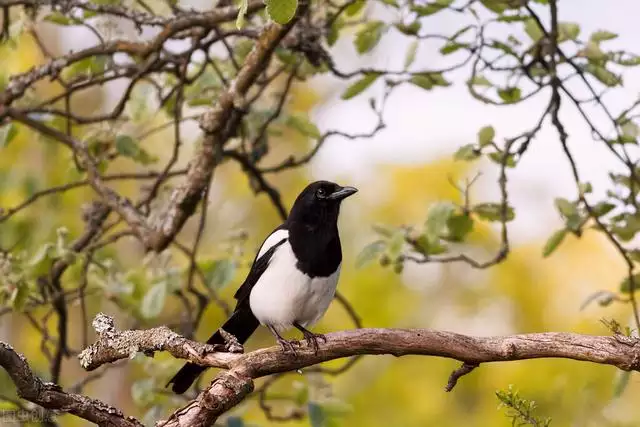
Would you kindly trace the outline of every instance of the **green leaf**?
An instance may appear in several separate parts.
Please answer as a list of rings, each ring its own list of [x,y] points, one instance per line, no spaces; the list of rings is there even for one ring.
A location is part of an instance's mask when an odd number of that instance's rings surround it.
[[[470,79],[468,83],[469,84],[473,86],[480,86],[491,87],[492,83],[485,77],[481,75],[477,75]]]
[[[403,24],[405,23],[399,23],[394,25],[398,31],[399,31],[406,35],[414,35],[418,34],[418,33],[421,28],[421,26],[420,21],[415,21],[408,25]]]
[[[373,21],[364,25],[356,34],[355,40],[354,42],[358,53],[363,54],[371,51],[379,42],[386,28],[385,22],[379,21]]]
[[[231,281],[235,275],[236,267],[235,263],[233,261],[226,259],[220,259],[206,262],[201,266],[205,278],[206,284],[210,289],[217,290],[221,289]]]
[[[600,42],[614,39],[618,37],[618,34],[614,33],[604,30],[593,32],[589,40],[595,43],[600,43]]]
[[[502,204],[498,203],[482,203],[474,206],[472,210],[477,215],[481,218],[490,221],[501,221],[502,211]],[[515,217],[515,213],[513,208],[507,205],[506,214],[506,222],[512,221]]]
[[[615,205],[607,202],[598,202],[595,206],[592,207],[593,214],[597,217],[600,217],[605,215],[610,212],[615,208]]]
[[[511,168],[515,167],[516,163],[515,162],[515,158],[514,154],[511,154],[507,155],[506,159],[504,159],[504,153],[500,152],[492,152],[494,153],[489,153],[488,157],[497,164],[502,165],[503,161],[505,161],[505,166]]]
[[[315,124],[311,122],[308,118],[302,115],[292,115],[288,117],[286,122],[288,126],[290,126],[296,130],[303,135],[306,136],[317,139],[321,137],[321,133]]]
[[[498,89],[498,95],[505,103],[509,104],[517,102],[521,99],[521,90],[517,87],[510,87],[512,88]]]
[[[481,148],[482,147],[486,146],[492,143],[495,137],[495,131],[493,127],[491,126],[486,126],[482,128],[481,128],[478,133],[478,142]]]
[[[138,145],[134,139],[128,135],[124,134],[116,136],[115,144],[117,152],[122,155],[126,157],[135,158],[139,155],[140,149]]]
[[[556,198],[554,201],[555,205],[558,210],[563,216],[567,218],[573,216],[578,215],[578,210],[576,205],[566,199],[562,198]]]
[[[18,129],[13,123],[9,123],[0,127],[0,148],[7,147],[10,142],[18,135]]]
[[[248,8],[248,0],[240,0],[239,10],[238,15],[236,21],[236,27],[239,31],[240,30],[244,27],[245,22],[245,18]]]
[[[462,242],[466,237],[472,230],[474,225],[474,222],[471,217],[467,214],[459,214],[461,215],[454,214],[448,219],[447,224],[448,232],[447,236],[447,240],[455,242]]]
[[[597,65],[593,63],[589,63],[584,66],[585,71],[592,75],[602,83],[609,87],[617,86],[622,84],[622,77],[608,70],[603,66]]]
[[[463,48],[469,47],[468,46],[468,44],[464,43],[460,43],[451,41],[447,43],[440,49],[440,53],[445,56],[455,52]]]
[[[535,42],[541,39],[544,35],[544,34],[537,23],[533,18],[531,18],[524,22],[524,27],[525,31],[530,38]]]
[[[631,284],[633,279],[634,289],[634,291],[637,291],[640,287],[640,273],[638,273],[631,276],[631,278],[627,277],[621,282],[620,287],[620,292],[625,293],[630,293],[631,291]]]
[[[146,293],[143,298],[140,309],[142,316],[148,319],[157,317],[161,312],[164,306],[167,293],[167,282],[161,282],[152,286]]]
[[[432,15],[446,8],[452,4],[454,0],[436,0],[436,1],[429,3],[425,5],[419,4],[414,5],[411,7],[411,11],[417,13],[421,17]]]
[[[74,24],[74,20],[71,18],[57,11],[50,14],[44,18],[44,20],[49,22],[56,23],[56,24],[66,26]]]
[[[267,13],[272,20],[280,24],[285,24],[289,22],[295,15],[298,5],[298,0],[265,0]]]
[[[567,233],[567,229],[562,229],[553,233],[549,238],[545,244],[543,250],[543,257],[547,257],[552,254],[563,241]]]
[[[377,240],[367,245],[363,248],[359,254],[356,259],[355,266],[357,268],[361,268],[368,264],[372,261],[376,259],[379,255],[383,253],[386,247],[386,243],[381,240]]]
[[[567,40],[576,40],[579,35],[581,30],[579,24],[575,23],[567,22],[562,22],[558,24],[558,41],[561,42]]]
[[[388,243],[387,249],[387,253],[391,259],[395,260],[400,256],[404,247],[405,239],[405,234],[403,230],[397,230],[390,239]]]
[[[456,205],[451,202],[445,201],[447,202],[439,202],[431,205],[427,212],[427,218],[425,224],[425,230],[430,242],[436,240],[446,234],[447,224],[450,219],[457,209]]]
[[[417,51],[419,44],[417,40],[415,40],[408,46],[407,50],[404,63],[404,69],[407,70],[414,62],[416,58]]]
[[[344,93],[342,94],[341,99],[346,100],[350,99],[356,96],[361,93],[374,83],[380,75],[379,73],[368,73],[364,75],[365,76],[348,87]]]
[[[426,90],[430,90],[435,86],[448,86],[451,84],[443,77],[442,73],[422,73],[418,74],[414,74],[410,79],[409,82],[413,84]]]
[[[457,150],[454,155],[454,160],[470,161],[474,160],[480,157],[480,152],[476,148],[474,144],[466,144]]]
[[[345,12],[346,15],[351,17],[354,16],[360,12],[364,7],[366,3],[366,0],[355,0],[350,5],[346,7]]]

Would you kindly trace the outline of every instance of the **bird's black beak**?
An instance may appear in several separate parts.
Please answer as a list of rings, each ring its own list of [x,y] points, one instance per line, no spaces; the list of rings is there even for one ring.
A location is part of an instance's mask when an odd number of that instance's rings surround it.
[[[343,187],[329,195],[328,198],[334,200],[342,200],[356,193],[358,190],[354,187],[346,186],[348,187]]]

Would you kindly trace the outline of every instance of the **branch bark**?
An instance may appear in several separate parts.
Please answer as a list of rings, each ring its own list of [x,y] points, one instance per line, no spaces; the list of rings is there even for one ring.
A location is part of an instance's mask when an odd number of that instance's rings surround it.
[[[327,342],[321,342],[317,353],[303,342],[298,342],[297,356],[282,352],[279,346],[261,349],[248,353],[210,353],[211,348],[185,339],[163,327],[148,330],[116,331],[109,317],[99,314],[98,328],[106,323],[109,333],[99,332],[98,342],[87,349],[91,355],[90,361],[82,365],[87,369],[95,369],[102,364],[131,356],[131,351],[168,351],[173,355],[201,365],[224,369],[197,398],[175,412],[165,421],[159,422],[157,426],[209,426],[222,414],[241,402],[253,389],[253,379],[275,374],[304,368],[335,359],[359,355],[418,355],[444,357],[460,361],[464,364],[452,372],[445,389],[449,392],[461,377],[471,372],[482,363],[511,361],[544,358],[563,358],[614,366],[625,371],[640,371],[640,339],[624,336],[599,336],[554,332],[488,337],[476,337],[450,332],[427,329],[364,328],[330,333],[326,334]]]
[[[98,425],[120,427],[143,427],[142,423],[131,417],[126,417],[117,409],[101,401],[77,394],[64,392],[58,385],[44,382],[34,374],[23,355],[19,354],[7,343],[0,342],[0,364],[7,372],[16,386],[18,395],[22,398],[48,409],[61,411],[75,415]]]

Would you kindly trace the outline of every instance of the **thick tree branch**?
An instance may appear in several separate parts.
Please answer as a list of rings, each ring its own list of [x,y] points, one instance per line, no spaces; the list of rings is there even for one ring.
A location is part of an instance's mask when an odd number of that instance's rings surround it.
[[[136,331],[116,331],[110,318],[100,314],[94,323],[99,333],[99,341],[83,353],[90,359],[81,358],[86,369],[94,369],[102,364],[129,357],[132,351],[154,352],[160,350],[168,351],[173,355],[201,365],[228,369],[219,374],[208,388],[193,401],[174,413],[166,422],[158,424],[167,426],[194,425],[210,425],[221,414],[234,406],[253,390],[253,379],[273,374],[300,369],[335,359],[359,355],[420,355],[450,358],[463,362],[462,367],[454,370],[445,389],[449,392],[459,379],[483,363],[544,358],[563,358],[615,366],[623,370],[640,371],[640,340],[624,336],[596,336],[555,332],[489,337],[474,337],[450,332],[422,329],[363,328],[326,334],[327,343],[320,343],[319,352],[299,341],[297,355],[285,353],[277,346],[242,354],[220,353],[208,353],[211,349],[183,338],[163,327]]]
[[[16,352],[10,345],[0,341],[0,364],[7,372],[16,386],[18,395],[22,398],[39,405],[46,409],[57,410],[72,414],[102,426],[127,427],[143,427],[141,423],[133,418],[124,416],[121,411],[102,402],[82,395],[64,392],[57,384],[43,382],[39,377],[35,376],[24,357]]]

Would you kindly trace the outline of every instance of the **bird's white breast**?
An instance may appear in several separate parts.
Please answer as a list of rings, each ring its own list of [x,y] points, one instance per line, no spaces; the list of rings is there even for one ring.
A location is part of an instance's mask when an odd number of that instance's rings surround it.
[[[249,303],[252,311],[261,324],[272,326],[280,331],[290,328],[296,322],[305,327],[309,326],[317,322],[325,313],[334,297],[340,270],[340,265],[334,273],[327,277],[316,277],[312,278],[299,270],[296,266],[297,262],[291,246],[288,241],[278,247],[272,257],[266,270],[258,280],[251,291]],[[287,230],[279,230],[266,240],[259,253],[261,255],[283,238],[288,236]]]

